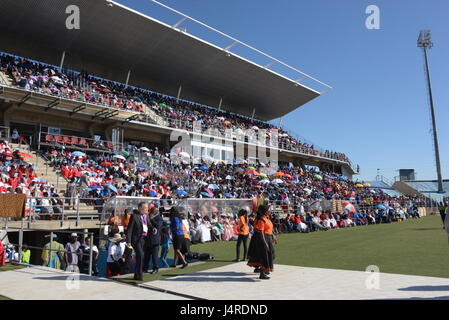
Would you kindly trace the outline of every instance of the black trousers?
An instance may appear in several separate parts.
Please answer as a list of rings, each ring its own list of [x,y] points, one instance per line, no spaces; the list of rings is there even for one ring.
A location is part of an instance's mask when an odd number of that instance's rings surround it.
[[[238,236],[236,248],[236,258],[239,259],[240,257],[240,247],[243,242],[244,253],[243,256],[244,261],[246,259],[247,255],[247,245],[248,235],[241,235],[239,234]]]
[[[145,272],[148,270],[149,266],[150,259],[152,260],[153,270],[159,269],[158,268],[158,256],[160,245],[161,244],[152,244],[148,242],[147,242],[145,246],[143,264],[143,272]]]
[[[144,238],[140,238],[137,242],[133,243],[132,244],[133,249],[135,250],[136,256],[136,263],[134,277],[138,279],[142,279],[143,277],[143,264],[144,254],[145,240]]]

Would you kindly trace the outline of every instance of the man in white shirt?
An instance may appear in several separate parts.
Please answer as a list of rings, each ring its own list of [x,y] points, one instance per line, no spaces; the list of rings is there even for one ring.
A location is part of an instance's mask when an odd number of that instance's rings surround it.
[[[65,245],[65,259],[67,267],[66,266],[66,271],[72,272],[79,273],[79,269],[78,265],[80,250],[80,242],[77,240],[78,236],[76,233],[72,233],[71,236],[71,241]]]
[[[107,266],[109,271],[108,273],[107,271],[107,277],[111,276],[115,276],[120,274],[120,264],[119,260],[123,260],[123,255],[124,251],[121,246],[120,243],[123,239],[120,234],[117,233],[111,238],[108,240],[111,242],[108,248]]]

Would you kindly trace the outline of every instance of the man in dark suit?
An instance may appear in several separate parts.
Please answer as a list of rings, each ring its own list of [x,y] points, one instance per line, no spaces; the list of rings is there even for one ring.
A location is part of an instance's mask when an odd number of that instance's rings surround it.
[[[144,259],[143,272],[147,272],[148,270],[150,259],[151,257],[153,267],[151,274],[158,273],[158,256],[161,240],[161,231],[163,224],[163,219],[159,212],[158,208],[152,205],[150,206],[149,223],[148,225],[149,229],[144,252]]]
[[[127,231],[127,240],[128,244],[131,244],[136,254],[136,264],[134,276],[134,280],[143,281],[143,260],[144,254],[145,240],[148,235],[148,203],[144,202],[140,202],[136,211],[135,209],[130,219]]]

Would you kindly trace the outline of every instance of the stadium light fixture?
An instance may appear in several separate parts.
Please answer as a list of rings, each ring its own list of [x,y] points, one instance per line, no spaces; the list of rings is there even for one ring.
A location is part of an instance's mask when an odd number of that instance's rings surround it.
[[[106,0],[106,2],[107,6],[112,7],[114,6],[114,4],[112,0]]]
[[[427,50],[433,47],[433,43],[431,37],[430,30],[421,30],[417,42],[417,46],[423,49],[425,69],[429,98],[431,113],[431,118],[432,122],[434,146],[436,167],[437,171],[438,192],[443,193],[444,191],[442,181],[441,169],[439,149],[438,138],[437,134],[436,121],[436,117],[434,107],[432,91],[431,81],[428,58],[427,54]]]

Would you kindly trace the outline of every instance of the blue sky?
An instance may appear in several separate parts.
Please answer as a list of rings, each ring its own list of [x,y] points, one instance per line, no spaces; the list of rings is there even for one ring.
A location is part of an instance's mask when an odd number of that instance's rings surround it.
[[[417,37],[420,29],[431,29],[434,45],[429,54],[439,137],[443,178],[449,178],[449,131],[447,123],[449,119],[449,63],[449,42],[446,34],[449,29],[449,0],[414,1],[408,0],[340,0],[245,0],[160,0],[161,2],[257,48],[331,85],[333,90],[294,111],[283,119],[283,125],[323,147],[346,153],[354,163],[360,165],[362,173],[359,179],[372,180],[380,168],[380,173],[390,179],[398,175],[397,169],[412,168],[416,170],[418,179],[436,179],[429,106],[425,84],[422,53],[416,46]],[[121,3],[172,25],[179,20],[177,16],[159,8],[147,0],[117,0]],[[365,10],[368,5],[377,5],[380,9],[380,30],[368,30],[365,26],[366,15]],[[195,27],[192,23],[185,23],[188,32],[202,37],[224,47],[230,42]],[[243,55],[249,53],[235,46],[232,51]],[[258,57],[254,57],[256,62],[265,63]]]

